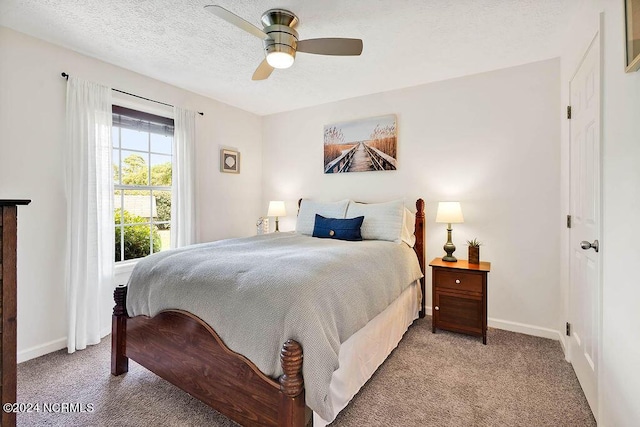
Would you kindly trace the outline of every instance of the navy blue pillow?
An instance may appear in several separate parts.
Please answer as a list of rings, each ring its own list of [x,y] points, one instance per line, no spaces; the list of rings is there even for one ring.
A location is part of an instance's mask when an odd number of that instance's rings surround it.
[[[315,218],[315,223],[312,236],[322,238],[329,238],[352,241],[362,241],[361,228],[365,216],[361,216],[354,218],[346,219],[326,218],[316,213]]]

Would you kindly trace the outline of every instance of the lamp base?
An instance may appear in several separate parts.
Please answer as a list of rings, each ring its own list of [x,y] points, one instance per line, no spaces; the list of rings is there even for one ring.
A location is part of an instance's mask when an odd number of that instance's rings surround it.
[[[451,224],[448,224],[447,233],[448,238],[447,242],[443,247],[447,255],[443,257],[442,260],[448,262],[457,262],[457,259],[453,256],[453,252],[455,252],[456,248],[456,246],[452,243],[451,234],[452,230],[451,228]]]

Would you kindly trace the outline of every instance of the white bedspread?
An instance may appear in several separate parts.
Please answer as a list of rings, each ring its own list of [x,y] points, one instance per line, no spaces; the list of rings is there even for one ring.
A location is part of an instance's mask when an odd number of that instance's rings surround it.
[[[193,313],[211,326],[230,349],[247,357],[265,374],[275,378],[282,374],[279,359],[280,346],[288,339],[294,339],[302,345],[304,356],[303,370],[307,406],[327,420],[334,414],[328,394],[332,374],[337,369],[340,345],[393,302],[410,284],[422,276],[415,252],[408,245],[381,241],[348,242],[330,239],[322,239],[290,233],[273,233],[267,235],[202,244],[155,254],[139,261],[130,278],[127,299],[127,309],[130,316],[142,315],[153,316],[164,309],[181,309]]]

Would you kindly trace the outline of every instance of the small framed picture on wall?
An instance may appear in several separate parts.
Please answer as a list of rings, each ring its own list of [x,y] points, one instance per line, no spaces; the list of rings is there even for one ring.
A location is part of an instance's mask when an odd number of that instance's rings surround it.
[[[240,171],[240,152],[228,149],[221,149],[220,154],[220,168],[221,172],[238,174]]]

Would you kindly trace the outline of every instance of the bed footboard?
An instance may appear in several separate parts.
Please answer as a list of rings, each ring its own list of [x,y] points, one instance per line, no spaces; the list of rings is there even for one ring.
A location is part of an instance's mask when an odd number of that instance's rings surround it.
[[[114,376],[127,372],[129,358],[244,426],[268,426],[301,427],[305,425],[305,402],[304,383],[302,375],[303,352],[299,343],[293,340],[285,341],[281,351],[281,364],[284,373],[277,381],[266,376],[248,359],[230,350],[211,327],[193,314],[178,310],[163,311],[152,318],[144,316],[128,317],[126,310],[126,287],[118,287],[114,293],[115,304],[112,321],[112,350],[111,371]]]
[[[128,359],[125,354],[126,346],[125,338],[126,336],[126,321],[127,317],[126,306],[126,300],[127,286],[119,286],[114,291],[114,298],[115,304],[112,317],[111,368],[111,373],[116,376],[128,372]]]

